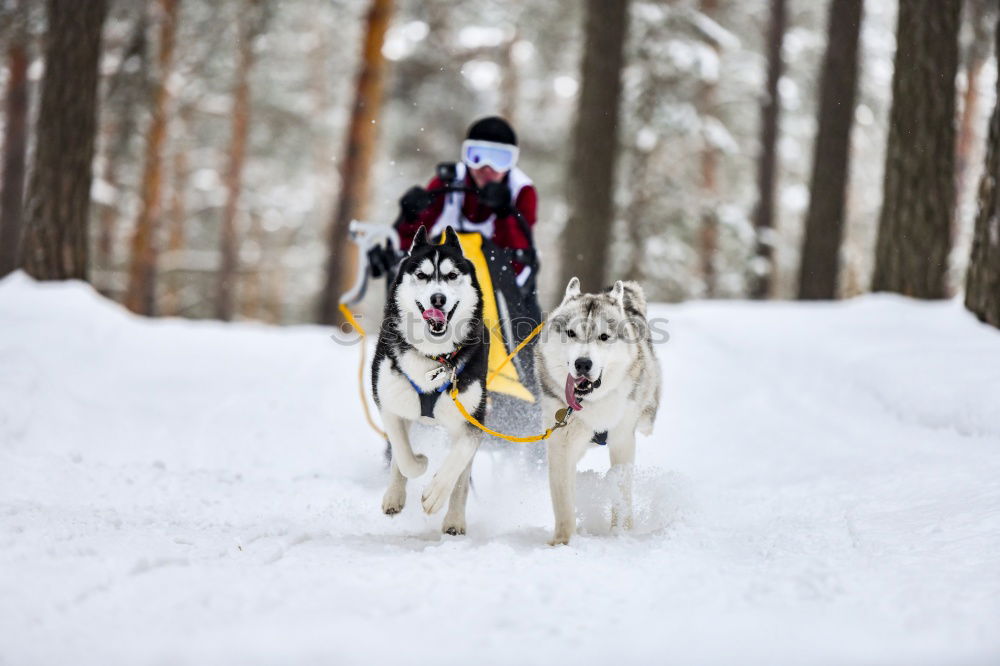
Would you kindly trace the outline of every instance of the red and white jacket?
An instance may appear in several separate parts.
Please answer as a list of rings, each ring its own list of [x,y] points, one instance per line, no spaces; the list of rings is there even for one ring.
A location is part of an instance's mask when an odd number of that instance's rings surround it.
[[[514,249],[530,249],[530,242],[513,214],[498,217],[492,209],[482,204],[474,192],[446,192],[434,196],[432,204],[412,222],[401,218],[396,223],[402,250],[408,250],[417,231],[422,226],[426,228],[429,236],[435,236],[443,232],[448,225],[459,231],[479,232],[499,247]],[[530,227],[534,227],[537,217],[537,193],[529,177],[516,166],[505,177],[510,190],[512,207],[516,207]],[[474,187],[474,182],[464,163],[457,163],[456,168],[456,182],[462,182],[468,187]],[[436,176],[428,183],[426,190],[433,191],[443,187],[447,184]],[[522,274],[524,266],[514,261],[514,269],[520,283],[527,279],[527,274]]]

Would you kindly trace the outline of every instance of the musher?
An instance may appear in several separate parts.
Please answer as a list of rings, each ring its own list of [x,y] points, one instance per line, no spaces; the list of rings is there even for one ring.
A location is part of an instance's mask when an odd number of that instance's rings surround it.
[[[426,227],[429,237],[435,237],[450,225],[460,232],[478,232],[498,247],[509,250],[514,279],[524,298],[535,302],[536,264],[531,230],[537,219],[537,192],[530,179],[517,165],[518,154],[517,137],[509,123],[500,117],[493,116],[479,119],[471,125],[462,146],[460,163],[439,163],[436,174],[425,188],[413,187],[400,199],[401,214],[394,225],[399,237],[402,251],[408,251],[414,236],[420,227]],[[382,248],[374,248],[368,257],[377,272],[384,267],[391,270],[395,257],[386,257]]]

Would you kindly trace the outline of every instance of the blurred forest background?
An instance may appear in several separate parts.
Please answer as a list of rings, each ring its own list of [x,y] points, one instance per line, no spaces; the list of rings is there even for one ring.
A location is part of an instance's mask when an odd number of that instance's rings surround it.
[[[322,294],[344,288],[344,220],[395,221],[399,197],[410,185],[427,183],[437,162],[456,160],[466,128],[475,118],[496,113],[510,119],[520,136],[521,166],[535,181],[541,198],[535,236],[542,257],[541,302],[549,305],[570,272],[583,272],[590,282],[626,277],[641,280],[650,299],[850,297],[876,288],[929,299],[962,295],[975,314],[1000,326],[1000,235],[996,198],[996,140],[997,0],[479,0],[2,0],[3,217],[0,221],[0,275],[20,266],[42,279],[82,278],[139,313],[290,323],[316,321]],[[380,308],[382,291],[375,288],[370,308]]]

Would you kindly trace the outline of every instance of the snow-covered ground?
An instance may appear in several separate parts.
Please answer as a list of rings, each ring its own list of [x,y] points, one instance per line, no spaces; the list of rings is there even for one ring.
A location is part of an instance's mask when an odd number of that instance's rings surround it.
[[[0,284],[0,664],[665,664],[1000,664],[1000,332],[978,324],[955,303],[924,304],[882,295],[829,305],[709,303],[654,307],[653,314],[669,319],[670,340],[659,348],[666,388],[656,432],[638,445],[637,526],[630,534],[610,534],[604,509],[603,450],[588,456],[580,485],[581,534],[570,547],[547,547],[551,518],[545,478],[509,451],[487,451],[477,459],[466,538],[439,535],[440,515],[427,518],[419,509],[420,479],[403,514],[390,520],[379,511],[385,476],[381,446],[362,420],[355,388],[357,348],[336,346],[322,327],[288,328],[135,318],[79,284],[38,284],[16,274]],[[419,437],[437,452],[434,432]]]

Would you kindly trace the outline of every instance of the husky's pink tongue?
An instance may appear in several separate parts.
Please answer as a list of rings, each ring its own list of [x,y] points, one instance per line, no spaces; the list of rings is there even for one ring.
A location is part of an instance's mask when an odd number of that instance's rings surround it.
[[[571,373],[567,375],[565,387],[565,397],[568,406],[577,411],[582,410],[582,406],[575,396],[574,389],[577,384],[585,380],[585,377],[575,378]]]
[[[435,308],[428,308],[423,311],[422,315],[424,319],[430,321],[441,324],[447,323],[447,318],[444,312]]]

